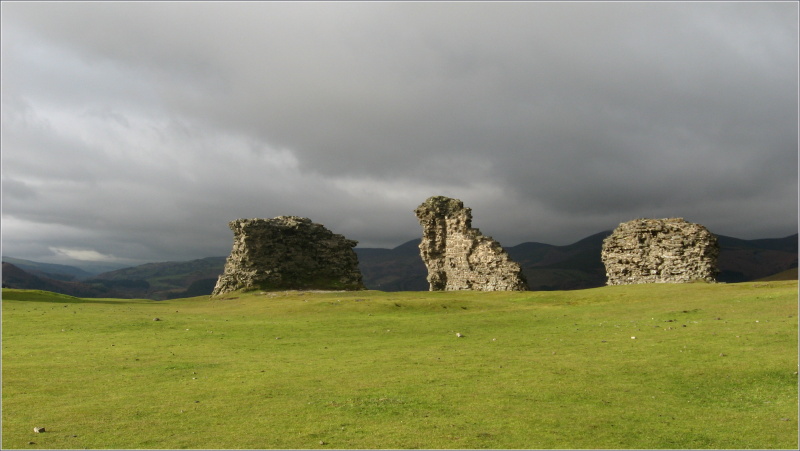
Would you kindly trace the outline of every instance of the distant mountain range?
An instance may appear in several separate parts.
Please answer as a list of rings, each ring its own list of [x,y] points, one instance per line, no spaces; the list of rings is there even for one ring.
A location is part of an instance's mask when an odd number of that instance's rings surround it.
[[[210,257],[191,261],[151,263],[95,275],[74,266],[48,264],[13,258],[3,257],[2,283],[4,287],[38,289],[85,297],[105,297],[162,299],[209,295],[224,267],[226,257]],[[506,249],[512,259],[520,264],[531,289],[536,291],[581,289],[603,286],[606,280],[605,270],[600,257],[602,242],[612,232],[604,231],[590,236],[570,245],[558,246],[534,242],[526,242]],[[798,234],[782,238],[772,239],[745,240],[724,236],[718,236],[720,247],[718,281],[730,283],[769,278],[797,278]],[[427,271],[420,257],[418,247],[420,240],[416,238],[392,249],[366,248],[355,248],[366,288],[386,291],[428,291]]]
[[[181,297],[189,297],[210,294],[218,277],[223,271],[226,257],[209,257],[192,261],[150,263],[94,275],[73,266],[44,264],[27,260],[3,257],[3,268],[2,283],[4,287],[47,290],[75,296],[86,297],[146,298],[160,300]]]
[[[511,258],[520,264],[531,290],[541,291],[582,289],[603,286],[606,281],[605,268],[601,259],[602,242],[612,231],[605,231],[587,237],[570,245],[558,246],[535,242],[528,242],[505,248]],[[730,283],[754,280],[773,275],[797,267],[798,261],[798,234],[783,238],[773,239],[743,240],[725,236],[718,236],[720,251],[718,262],[719,274],[717,281]],[[417,239],[405,243],[393,249],[357,249],[366,287],[386,291],[427,290],[427,271],[419,255],[418,246],[421,240]]]
[[[91,277],[94,274],[79,267],[58,264],[42,263],[10,257],[3,257],[2,262],[14,265],[32,275],[63,281],[74,281],[84,279]]]

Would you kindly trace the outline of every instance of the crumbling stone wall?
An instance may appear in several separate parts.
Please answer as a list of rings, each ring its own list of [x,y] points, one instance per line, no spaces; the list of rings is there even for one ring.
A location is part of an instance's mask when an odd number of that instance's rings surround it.
[[[609,285],[649,283],[684,283],[699,280],[713,282],[718,273],[717,260],[719,253],[717,238],[701,225],[687,222],[682,218],[669,218],[665,219],[638,219],[623,223],[604,240],[601,257],[606,269]]]
[[[428,269],[428,280],[431,291],[475,290],[482,291],[514,291],[527,290],[527,283],[519,265],[511,259],[498,242],[487,236],[482,235],[479,229],[471,227],[471,208],[465,208],[462,201],[441,196],[435,196],[428,199],[414,211],[423,229],[422,241],[419,246],[422,259]]]
[[[266,290],[289,289],[322,289],[355,290],[364,288],[356,254],[353,248],[358,242],[333,233],[320,224],[312,223],[311,219],[292,216],[281,216],[271,219],[238,219],[230,222],[229,226],[234,233],[234,241],[232,251],[226,262],[224,272],[219,278],[212,294],[217,295],[240,289],[262,289]]]

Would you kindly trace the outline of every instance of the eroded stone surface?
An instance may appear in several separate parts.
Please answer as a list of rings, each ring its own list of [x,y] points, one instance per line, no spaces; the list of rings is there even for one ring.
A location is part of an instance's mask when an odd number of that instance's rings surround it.
[[[471,209],[465,207],[460,200],[439,196],[435,196],[428,199],[414,211],[423,229],[422,241],[419,246],[422,259],[428,269],[428,280],[431,291],[475,290],[480,291],[514,291],[527,290],[527,283],[519,265],[511,259],[499,243],[471,226]]]
[[[310,219],[293,216],[281,216],[271,219],[238,219],[230,222],[229,226],[234,233],[234,241],[232,251],[226,262],[224,272],[219,278],[212,294],[217,295],[240,289],[262,289],[267,290],[290,289],[314,289],[355,290],[364,288],[356,254],[353,248],[358,242],[333,233],[320,224],[313,223]]]
[[[719,249],[716,236],[709,232],[704,226],[688,222],[681,218],[669,218],[665,219],[638,219],[623,223],[604,240],[601,257],[606,269],[609,285],[615,285],[649,283],[685,283],[699,280],[713,282],[718,273],[717,264]]]

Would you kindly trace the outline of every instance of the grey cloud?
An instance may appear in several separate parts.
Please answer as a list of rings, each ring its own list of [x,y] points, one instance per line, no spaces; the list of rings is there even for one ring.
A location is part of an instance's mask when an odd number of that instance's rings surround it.
[[[419,235],[412,209],[430,195],[441,194],[460,198],[473,208],[476,226],[508,245],[530,240],[565,244],[637,216],[680,216],[715,227],[715,232],[753,238],[793,233],[797,226],[797,6],[787,3],[529,3],[525,2],[323,3],[94,3],[3,3],[3,219],[18,224],[3,235],[6,250],[33,248],[31,236],[53,245],[145,260],[187,258],[226,253],[231,242],[226,222],[237,217],[305,215],[367,245],[393,246]],[[77,232],[67,237],[53,223]]]

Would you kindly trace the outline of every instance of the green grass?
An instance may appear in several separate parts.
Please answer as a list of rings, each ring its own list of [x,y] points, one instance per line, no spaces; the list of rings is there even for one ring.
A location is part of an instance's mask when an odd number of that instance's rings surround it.
[[[39,291],[3,290],[2,448],[215,448],[234,449],[315,448],[363,449],[412,448],[456,449],[493,448],[619,448],[796,449],[798,445],[797,281],[730,284],[638,285],[558,292],[444,292],[232,293],[220,298],[203,297],[165,301],[77,298]],[[46,433],[33,433],[34,426],[46,427]]]

